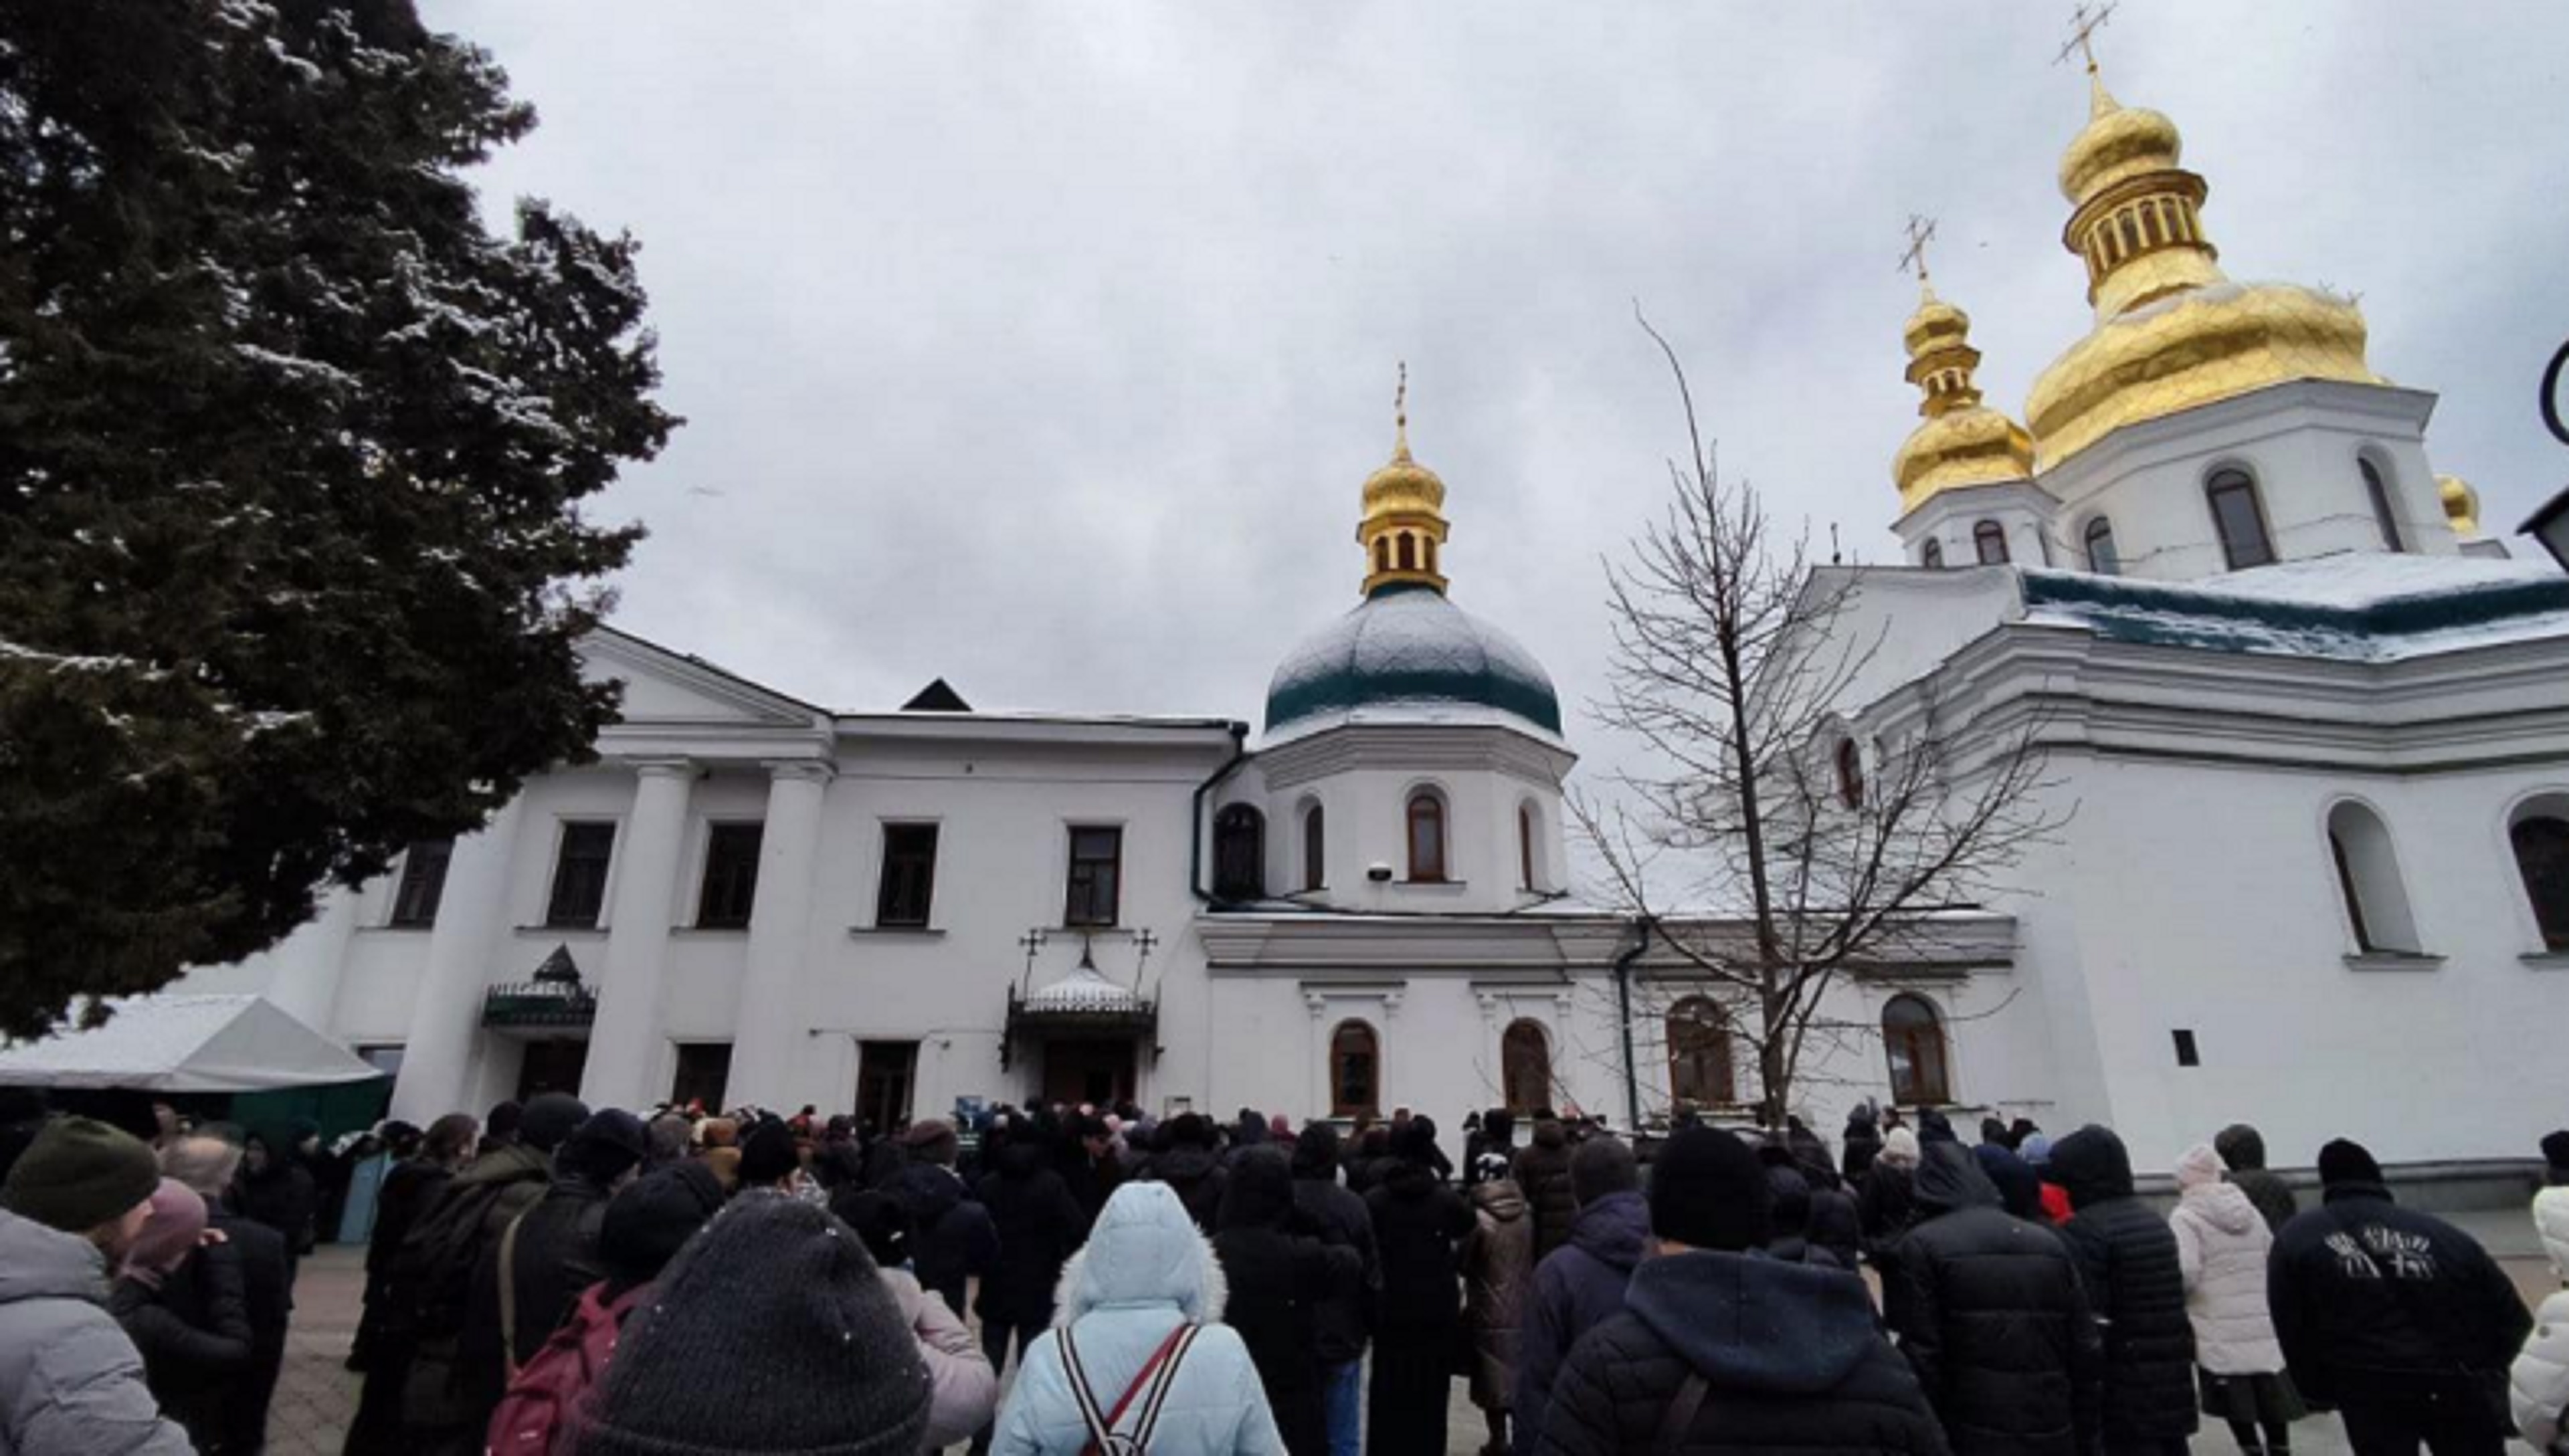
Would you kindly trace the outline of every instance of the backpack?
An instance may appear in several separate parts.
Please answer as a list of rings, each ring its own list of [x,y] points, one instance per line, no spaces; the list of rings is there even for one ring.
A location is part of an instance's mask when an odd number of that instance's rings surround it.
[[[518,1371],[494,1413],[488,1432],[487,1451],[494,1456],[543,1456],[567,1442],[563,1439],[575,1424],[577,1406],[584,1392],[602,1380],[626,1316],[651,1294],[652,1284],[637,1285],[610,1301],[603,1300],[603,1283],[584,1290],[564,1323],[554,1331],[537,1355]]]
[[[427,1338],[453,1334],[461,1327],[475,1270],[482,1252],[484,1227],[492,1209],[524,1180],[496,1180],[468,1185],[450,1183],[439,1203],[408,1233],[396,1258],[390,1282],[398,1295],[394,1305],[414,1337]]]

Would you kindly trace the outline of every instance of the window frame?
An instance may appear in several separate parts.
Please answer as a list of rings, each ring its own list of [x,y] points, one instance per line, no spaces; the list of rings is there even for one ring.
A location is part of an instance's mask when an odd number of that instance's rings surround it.
[[[711,1078],[715,1086],[714,1095],[702,1099],[705,1108],[718,1110],[724,1107],[732,1070],[735,1043],[731,1041],[701,1040],[678,1040],[672,1042],[671,1086],[670,1099],[673,1106],[684,1108],[693,1097],[686,1086],[691,1075],[701,1080],[708,1077],[704,1069],[698,1068],[691,1072],[687,1064],[689,1052],[719,1048],[721,1065],[719,1075]]]
[[[2422,937],[2387,818],[2374,804],[2346,795],[2330,801],[2323,816],[2323,826],[2339,890],[2341,905],[2358,954],[2424,955]]]
[[[1063,926],[1069,929],[1114,928],[1120,924],[1124,826],[1120,824],[1076,823],[1066,826],[1066,878]],[[1104,857],[1081,855],[1081,838],[1086,835],[1111,836],[1112,852]],[[1096,904],[1102,882],[1103,910]],[[1083,892],[1088,902],[1083,908]]]
[[[2282,559],[2274,542],[2271,524],[2263,510],[2262,497],[2255,475],[2242,466],[2226,465],[2213,470],[2206,478],[2203,490],[2207,507],[2228,570],[2237,571],[2278,562]],[[2234,495],[2245,498],[2247,524],[2253,526],[2257,537],[2253,543],[2235,542],[2221,505],[2222,497]],[[2242,560],[2242,546],[2251,544],[2264,554],[2260,558]]]
[[[2357,455],[2357,464],[2385,548],[2393,553],[2403,553],[2407,551],[2385,472],[2369,452]]]
[[[1254,805],[1243,802],[1223,806],[1214,816],[1214,898],[1231,902],[1266,899],[1267,891],[1266,857],[1267,817]],[[1246,856],[1246,865],[1227,865],[1227,859],[1235,854]]]
[[[558,822],[543,926],[550,929],[596,929],[602,926],[610,898],[611,884],[621,826],[614,818],[565,818]],[[602,854],[580,857],[580,864],[595,863],[594,905],[581,916],[577,903],[565,905],[565,872],[572,864],[573,838],[593,831],[602,832]]]
[[[1408,884],[1437,885],[1454,883],[1451,874],[1449,807],[1443,795],[1433,787],[1422,786],[1411,789],[1404,801],[1404,843]],[[1422,864],[1420,832],[1423,819],[1432,821],[1433,835],[1430,843],[1433,864]]]
[[[2081,546],[2090,573],[2118,577],[2122,574],[2120,558],[2110,518],[2102,513],[2089,519],[2082,530]],[[2097,548],[2100,540],[2105,549],[2100,563]]]
[[[1305,803],[1299,813],[1300,832],[1302,836],[1301,891],[1305,894],[1318,893],[1325,889],[1326,852],[1324,806],[1314,799]]]
[[[886,820],[881,822],[877,891],[874,923],[877,929],[928,929],[932,922],[937,860],[941,849],[941,826],[936,820]],[[896,850],[895,837],[924,835],[924,856],[912,849]],[[907,912],[905,899],[916,879],[918,904],[915,917]]]
[[[2569,806],[2559,794],[2534,794],[2517,804],[2507,817],[2505,842],[2527,912],[2543,955],[2569,954]],[[2540,853],[2559,857],[2545,865],[2528,864],[2525,842],[2527,831],[2560,836],[2556,844],[2543,846]],[[2536,870],[2546,871],[2553,880],[2549,898],[2535,880]]]
[[[1531,801],[1521,801],[1517,813],[1522,889],[1526,894],[1542,894],[1536,845],[1538,812]]]
[[[1711,997],[1697,994],[1681,997],[1669,1006],[1661,1021],[1667,1054],[1670,1101],[1708,1108],[1738,1105],[1737,1066],[1729,1018]],[[1719,1096],[1688,1095],[1688,1082],[1705,1080],[1700,1058],[1710,1057],[1717,1075],[1696,1090]]]
[[[451,868],[455,841],[451,838],[412,842],[406,849],[386,922],[390,928],[417,929],[434,928],[441,904],[444,886]]]
[[[1548,1029],[1536,1018],[1519,1016],[1509,1021],[1500,1034],[1501,1099],[1512,1114],[1522,1117],[1553,1106],[1552,1093],[1554,1071],[1551,1039]],[[1540,1088],[1531,1099],[1520,1098],[1519,1060],[1526,1056],[1534,1057],[1533,1069],[1539,1070]]]
[[[1946,1032],[1943,1011],[1927,998],[1911,991],[1889,997],[1878,1019],[1885,1044],[1892,1104],[1924,1107],[1953,1105],[1952,1042]],[[1924,1021],[1903,1021],[1895,1028],[1892,1013],[1904,1005],[1916,1006],[1925,1013]],[[1907,1052],[1908,1086],[1902,1085],[1902,1051]],[[1922,1069],[1932,1062],[1932,1079]],[[1921,1058],[1921,1051],[1931,1052],[1933,1056]]]
[[[1931,537],[1923,543],[1921,549],[1921,564],[1925,569],[1943,570],[1946,564],[1941,540]]]
[[[1331,1118],[1380,1117],[1383,1100],[1383,1069],[1382,1040],[1378,1028],[1365,1018],[1352,1016],[1339,1019],[1330,1029],[1325,1055]],[[1368,1098],[1360,1102],[1346,1099],[1345,1058],[1360,1054],[1366,1062]],[[1362,1037],[1361,1051],[1347,1044],[1351,1034]]]
[[[746,930],[752,921],[763,849],[763,820],[714,820],[706,824],[694,928],[712,930]],[[746,862],[738,858],[746,831],[748,835]]]
[[[1994,519],[1984,519],[1975,523],[1973,530],[1974,548],[1978,564],[2012,564],[2012,556],[2004,526]]]

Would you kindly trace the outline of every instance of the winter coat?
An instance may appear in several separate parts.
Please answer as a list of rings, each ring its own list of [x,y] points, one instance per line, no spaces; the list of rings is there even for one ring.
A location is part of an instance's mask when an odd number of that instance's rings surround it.
[[[2533,1322],[2504,1273],[2475,1241],[2443,1220],[2395,1206],[2385,1187],[2342,1182],[2326,1190],[2321,1207],[2299,1214],[2276,1240],[2269,1267],[2269,1305],[2287,1367],[2300,1393],[2320,1401],[2339,1404],[2351,1393],[2386,1396],[2451,1394],[2477,1374],[2502,1370],[2512,1362]]]
[[[1972,1152],[1950,1142],[1928,1146],[1914,1184],[1920,1222],[1903,1238],[1893,1262],[1899,1274],[1884,1283],[1886,1317],[1958,1456],[1992,1453],[2074,1455],[2093,1449],[2099,1430],[2103,1345],[2076,1267],[2057,1234],[2003,1212],[2001,1194]]]
[[[508,1356],[521,1365],[534,1358],[584,1288],[606,1277],[596,1251],[610,1190],[582,1175],[559,1172],[547,1192],[513,1222],[517,1230],[513,1255],[515,1346]],[[476,1271],[476,1313],[467,1320],[483,1338],[475,1357],[496,1367],[500,1353],[500,1255],[508,1237],[506,1229],[485,1248]],[[500,1377],[488,1394],[494,1403],[507,1381]]]
[[[1904,1237],[1915,1220],[1912,1186],[1914,1167],[1899,1161],[1877,1157],[1868,1170],[1859,1203],[1860,1223],[1867,1253],[1885,1257]]]
[[[940,1296],[954,1313],[962,1314],[968,1279],[992,1274],[1000,1253],[998,1236],[989,1211],[970,1197],[961,1177],[943,1165],[920,1162],[904,1166],[892,1184],[891,1194],[910,1216],[913,1228],[908,1246],[918,1282]]]
[[[1377,1308],[1377,1327],[1429,1328],[1455,1325],[1460,1319],[1457,1285],[1457,1244],[1475,1229],[1475,1216],[1458,1195],[1438,1181],[1430,1168],[1416,1163],[1394,1160],[1380,1184],[1365,1196],[1382,1272],[1382,1289]]]
[[[2180,1203],[2168,1218],[2177,1242],[2189,1317],[2195,1337],[2197,1363],[2205,1370],[2224,1376],[2280,1372],[2285,1365],[2267,1304],[2267,1270],[2274,1237],[2244,1189],[2221,1181],[2221,1169],[2210,1147],[2197,1147],[2179,1166]]]
[[[287,1150],[271,1143],[272,1153],[266,1170],[253,1178],[244,1167],[236,1182],[233,1202],[237,1212],[277,1232],[284,1238],[289,1260],[297,1262],[314,1248],[318,1191],[312,1173]]]
[[[1647,1203],[1638,1191],[1609,1194],[1578,1210],[1567,1245],[1537,1265],[1525,1306],[1514,1397],[1514,1449],[1523,1456],[1533,1453],[1559,1367],[1579,1338],[1624,1307],[1627,1286],[1634,1271],[1649,1254],[1652,1238]]]
[[[2546,1296],[2535,1315],[2535,1325],[2512,1364],[2510,1374],[2510,1408],[2521,1435],[2537,1451],[2548,1451],[2561,1433],[2563,1410],[2569,1407],[2569,1187],[2550,1187],[2537,1194],[2532,1207],[2533,1222],[2555,1272],[2565,1286]]]
[[[1812,1247],[1826,1251],[1838,1267],[1852,1271],[1858,1268],[1863,1247],[1861,1212],[1856,1198],[1841,1188],[1813,1186],[1810,1195],[1810,1208],[1804,1237]]]
[[[1883,1137],[1871,1108],[1860,1107],[1850,1113],[1842,1139],[1841,1172],[1846,1182],[1852,1187],[1861,1187],[1883,1146]]]
[[[1308,1168],[1296,1163],[1292,1192],[1297,1211],[1305,1225],[1315,1230],[1322,1245],[1350,1250],[1357,1256],[1358,1275],[1352,1287],[1334,1290],[1314,1310],[1316,1354],[1323,1365],[1338,1365],[1361,1358],[1367,1342],[1367,1309],[1380,1286],[1380,1266],[1370,1217],[1363,1198],[1336,1184],[1332,1167]]]
[[[1534,1449],[1543,1456],[1645,1456],[1672,1449],[1659,1441],[1661,1425],[1692,1374],[1705,1381],[1704,1397],[1674,1452],[1804,1451],[1945,1456],[1950,1448],[1912,1372],[1875,1329],[1872,1301],[1862,1281],[1843,1273],[1787,1265],[1761,1257],[1699,1251],[1652,1259],[1634,1272],[1625,1307],[1577,1342],[1554,1385]]]
[[[996,1322],[1025,1327],[1042,1325],[1052,1317],[1054,1286],[1067,1261],[1087,1235],[1087,1219],[1056,1172],[1046,1165],[1040,1146],[1018,1141],[997,1152],[994,1171],[984,1176],[976,1192],[997,1233],[997,1264],[982,1281],[973,1307],[984,1323]]]
[[[1478,1184],[1470,1195],[1476,1224],[1459,1254],[1464,1292],[1464,1317],[1474,1353],[1469,1372],[1471,1398],[1482,1410],[1510,1410],[1523,1319],[1522,1308],[1533,1271],[1532,1230],[1528,1203],[1511,1179]]]
[[[1512,1178],[1531,1207],[1534,1256],[1538,1263],[1566,1243],[1578,1207],[1570,1176],[1571,1153],[1564,1130],[1556,1120],[1536,1123],[1531,1145],[1517,1153],[1511,1169]]]
[[[491,1389],[489,1352],[497,1349],[496,1282],[477,1277],[511,1222],[543,1197],[550,1182],[548,1155],[524,1145],[507,1145],[481,1157],[447,1183],[437,1202],[414,1223],[397,1268],[421,1335],[400,1401],[405,1423],[430,1430],[461,1426],[477,1432],[485,1428],[506,1380],[503,1369],[500,1389]],[[461,1261],[461,1273],[451,1270],[449,1261]]]
[[[1154,1456],[1278,1456],[1284,1452],[1252,1357],[1238,1332],[1222,1323],[1228,1292],[1220,1262],[1171,1187],[1147,1182],[1120,1188],[1102,1213],[1092,1238],[1062,1269],[1052,1328],[1030,1345],[996,1424],[994,1456],[1073,1456],[1089,1442],[1060,1346],[1072,1338],[1100,1409],[1110,1409],[1168,1335],[1182,1321],[1202,1326],[1171,1385],[1150,1450]]]
[[[911,1271],[897,1268],[878,1271],[913,1332],[932,1384],[929,1417],[922,1449],[933,1452],[965,1440],[991,1420],[998,1400],[998,1377],[970,1330],[942,1299],[925,1290]]]
[[[2080,1269],[2089,1305],[2105,1327],[2104,1442],[2109,1446],[2173,1439],[2195,1432],[2198,1422],[2193,1336],[2175,1234],[2158,1214],[2134,1197],[2128,1154],[2117,1134],[2091,1126],[2065,1137],[2053,1147],[2049,1171],[2069,1195],[2074,1213],[2059,1232]]]
[[[1319,1354],[1319,1314],[1323,1305],[1356,1289],[1361,1277],[1361,1260],[1352,1248],[1325,1245],[1292,1227],[1296,1222],[1294,1188],[1284,1153],[1261,1144],[1237,1153],[1214,1247],[1230,1293],[1225,1319],[1240,1335],[1258,1369],[1281,1440],[1293,1456],[1319,1456],[1327,1450],[1323,1379]]]
[[[239,1260],[227,1243],[200,1248],[187,1257],[184,1268],[196,1276],[185,1289],[167,1278],[158,1287],[130,1274],[116,1281],[108,1305],[144,1359],[147,1382],[164,1415],[181,1423],[200,1448],[213,1448],[224,1434],[223,1403],[235,1397],[255,1355]]]
[[[165,1418],[147,1382],[144,1362],[131,1339],[110,1312],[104,1256],[88,1241],[0,1209],[0,1452],[12,1456],[188,1456],[194,1448],[180,1424]]]
[[[275,1232],[246,1218],[215,1211],[208,1226],[224,1235],[223,1258],[208,1260],[203,1250],[164,1282],[164,1299],[191,1322],[201,1325],[213,1322],[212,1307],[222,1299],[226,1268],[237,1271],[251,1342],[250,1363],[226,1383],[216,1404],[215,1439],[198,1443],[235,1451],[255,1451],[264,1444],[273,1392],[281,1371],[293,1306],[284,1242]]]
[[[2229,1170],[2228,1181],[2240,1187],[2260,1213],[2272,1232],[2279,1233],[2299,1212],[2296,1196],[2282,1178],[2266,1170],[2266,1148],[2256,1128],[2236,1124],[2215,1137],[2214,1148]]]
[[[1146,1168],[1144,1178],[1170,1186],[1203,1233],[1210,1237],[1217,1227],[1221,1202],[1229,1175],[1220,1158],[1212,1151],[1189,1145],[1176,1147],[1157,1155]]]

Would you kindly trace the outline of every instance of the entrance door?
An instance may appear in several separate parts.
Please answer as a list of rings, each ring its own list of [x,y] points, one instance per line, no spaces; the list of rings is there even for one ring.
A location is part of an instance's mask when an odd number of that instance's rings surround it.
[[[563,1040],[530,1042],[525,1048],[516,1097],[522,1103],[548,1091],[576,1095],[581,1082],[588,1049],[586,1040]]]
[[[1103,1039],[1054,1039],[1044,1045],[1043,1098],[1049,1103],[1105,1105],[1132,1099],[1135,1092],[1135,1049],[1131,1040]]]
[[[912,1093],[918,1042],[913,1041],[861,1041],[857,1116],[865,1128],[876,1134],[891,1133],[907,1125],[912,1116]]]

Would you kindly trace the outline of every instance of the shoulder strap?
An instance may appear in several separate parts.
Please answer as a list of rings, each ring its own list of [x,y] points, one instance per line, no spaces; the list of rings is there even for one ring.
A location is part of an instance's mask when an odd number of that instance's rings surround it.
[[[1157,1374],[1144,1398],[1136,1423],[1133,1438],[1136,1450],[1146,1453],[1156,1432],[1156,1425],[1184,1358],[1191,1348],[1200,1327],[1192,1323],[1181,1325],[1161,1352],[1166,1359],[1155,1358],[1158,1365]]]
[[[1658,1456],[1676,1456],[1681,1451],[1708,1391],[1708,1384],[1700,1371],[1690,1371],[1666,1409],[1653,1447]]]
[[[520,1228],[531,1209],[522,1212],[512,1219],[503,1234],[498,1259],[499,1299],[505,1371],[509,1380],[514,1381],[521,1368],[515,1354],[517,1329],[514,1255]]]
[[[1076,1407],[1091,1436],[1082,1456],[1106,1456],[1110,1453],[1147,1451],[1147,1443],[1179,1358],[1191,1344],[1198,1326],[1184,1321],[1172,1330],[1138,1371],[1109,1412],[1100,1412],[1069,1326],[1061,1328],[1059,1346]],[[1146,1385],[1152,1387],[1134,1436],[1118,1437],[1112,1434],[1137,1396],[1142,1394]]]

